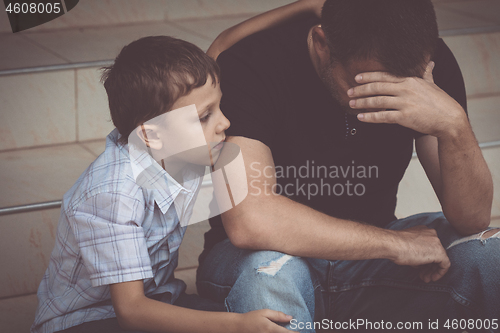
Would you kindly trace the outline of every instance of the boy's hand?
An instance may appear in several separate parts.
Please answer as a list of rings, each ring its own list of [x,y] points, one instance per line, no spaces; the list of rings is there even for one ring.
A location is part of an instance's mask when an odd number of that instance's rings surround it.
[[[321,18],[321,13],[325,0],[298,0],[301,2],[305,5],[320,18]]]
[[[281,312],[267,309],[263,310],[258,310],[249,312],[241,315],[241,319],[238,325],[238,332],[247,333],[253,333],[257,332],[262,333],[280,333],[293,332],[275,323],[276,322],[287,323],[293,318]]]

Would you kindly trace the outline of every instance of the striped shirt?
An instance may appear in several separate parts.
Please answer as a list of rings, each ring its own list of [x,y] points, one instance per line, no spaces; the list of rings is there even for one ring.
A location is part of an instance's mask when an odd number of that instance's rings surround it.
[[[38,290],[38,306],[31,332],[51,333],[69,328],[86,322],[116,317],[111,302],[109,284],[143,279],[146,296],[167,293],[172,294],[169,302],[173,303],[185,287],[184,282],[175,279],[173,273],[178,261],[178,250],[184,234],[203,177],[196,177],[206,171],[204,166],[186,168],[183,173],[184,179],[182,186],[177,182],[147,154],[131,159],[127,145],[118,144],[119,133],[116,129],[107,136],[105,151],[93,162],[64,196],[55,244],[48,267]],[[137,181],[137,171],[142,169],[148,180],[154,182],[155,186],[143,187]]]

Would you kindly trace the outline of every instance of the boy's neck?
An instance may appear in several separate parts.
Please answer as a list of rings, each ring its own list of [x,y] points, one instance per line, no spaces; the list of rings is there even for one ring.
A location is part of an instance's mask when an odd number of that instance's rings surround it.
[[[159,163],[166,172],[182,186],[183,186],[183,171],[187,164],[188,163],[184,162],[178,160],[168,159],[164,159],[160,161],[159,162]]]

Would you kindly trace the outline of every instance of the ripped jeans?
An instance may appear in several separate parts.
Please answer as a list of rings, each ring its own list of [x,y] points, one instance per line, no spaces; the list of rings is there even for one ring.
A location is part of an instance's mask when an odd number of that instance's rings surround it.
[[[250,251],[236,248],[227,239],[214,246],[198,269],[197,286],[200,295],[225,304],[227,310],[240,313],[266,308],[281,311],[292,316],[294,320],[285,327],[294,331],[315,332],[315,328],[346,329],[362,332],[374,330],[382,321],[396,331],[398,323],[405,325],[414,322],[413,331],[430,331],[429,324],[435,327],[436,319],[439,326],[438,332],[444,331],[453,332],[452,319],[473,319],[478,326],[494,319],[500,322],[500,232],[483,239],[481,234],[463,238],[458,234],[441,213],[425,213],[392,222],[387,228],[397,230],[422,225],[435,229],[451,261],[451,267],[444,277],[435,282],[426,283],[419,279],[418,269],[408,266],[400,266],[384,259],[352,261],[341,260],[333,261],[295,257],[272,251]],[[485,332],[498,332],[494,324]],[[359,324],[364,322],[365,326],[352,326],[353,320]],[[471,332],[477,331],[469,328],[457,330]],[[447,319],[451,329],[445,327]]]

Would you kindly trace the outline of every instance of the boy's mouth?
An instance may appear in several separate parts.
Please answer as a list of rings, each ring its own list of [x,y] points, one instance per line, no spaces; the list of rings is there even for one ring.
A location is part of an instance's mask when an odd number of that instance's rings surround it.
[[[225,140],[222,140],[222,141],[218,143],[218,144],[213,147],[213,149],[218,150],[222,149],[222,148],[224,144]]]

